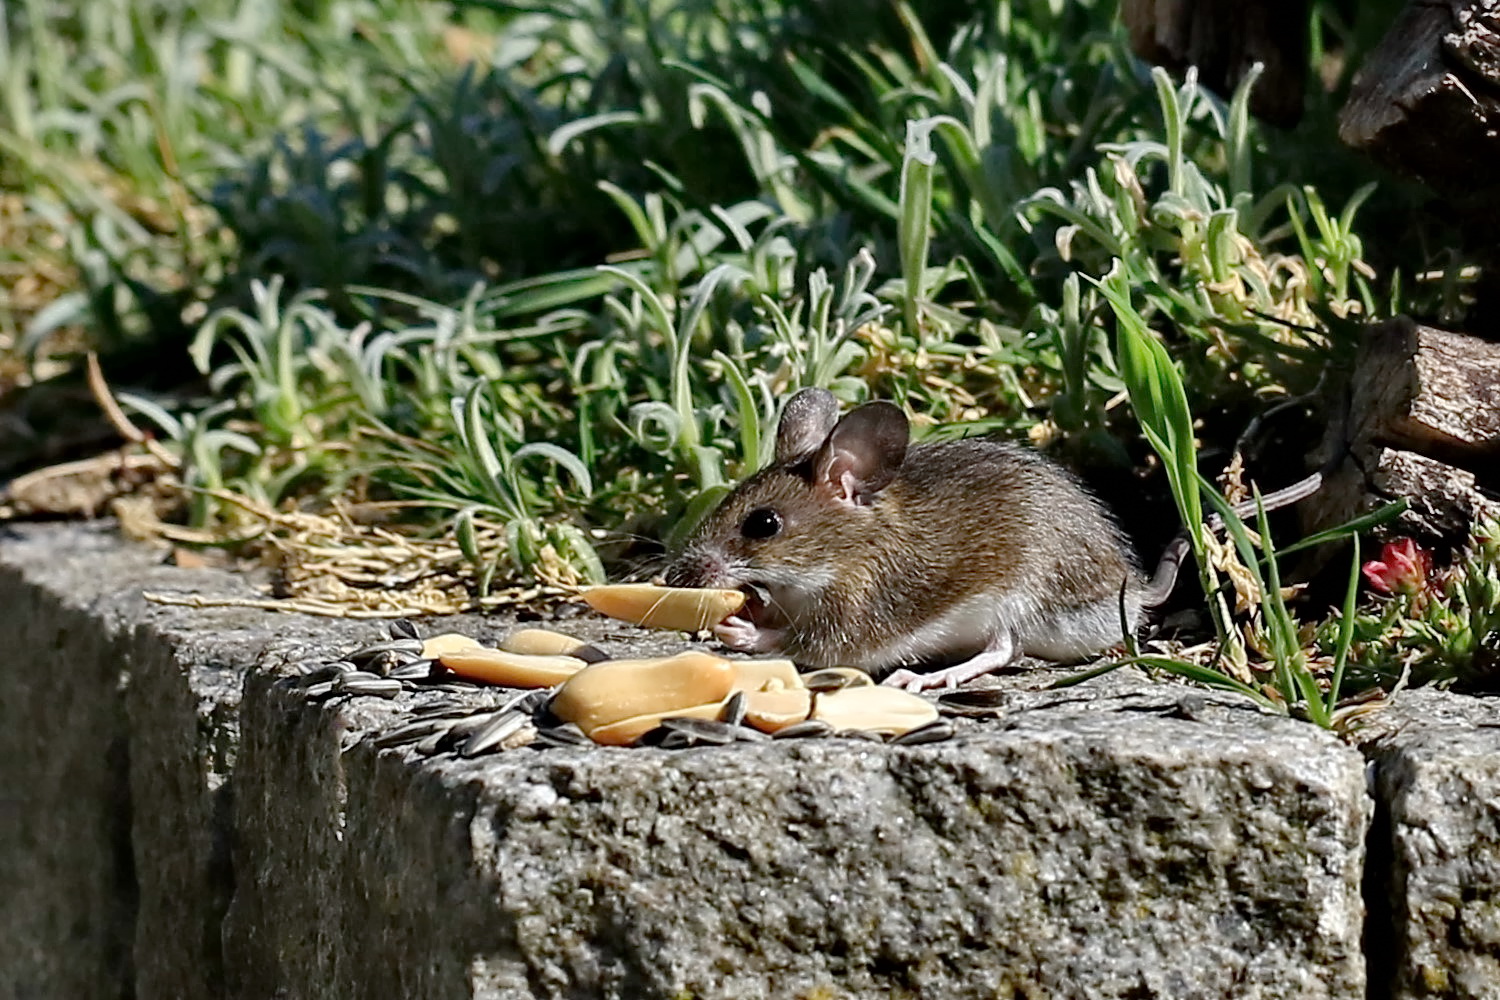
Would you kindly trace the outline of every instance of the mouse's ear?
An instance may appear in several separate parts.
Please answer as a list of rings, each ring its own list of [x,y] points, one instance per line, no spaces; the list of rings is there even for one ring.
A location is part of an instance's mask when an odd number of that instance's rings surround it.
[[[848,413],[831,431],[814,460],[814,486],[847,503],[866,503],[894,478],[904,462],[909,441],[909,426],[905,414],[892,403],[878,401],[865,404]]]
[[[810,453],[822,445],[836,424],[838,417],[838,404],[836,398],[826,389],[809,387],[801,390],[791,397],[784,407],[777,430],[775,457],[779,463]]]

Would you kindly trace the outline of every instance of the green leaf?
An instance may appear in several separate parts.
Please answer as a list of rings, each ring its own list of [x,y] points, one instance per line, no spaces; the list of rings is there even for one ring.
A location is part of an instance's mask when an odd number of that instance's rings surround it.
[[[454,519],[453,524],[455,538],[461,552],[471,565],[477,567],[481,565],[482,556],[474,523],[475,507],[468,507],[459,512]]]
[[[523,445],[510,455],[510,459],[512,466],[531,455],[543,457],[566,470],[577,482],[583,494],[587,496],[593,493],[593,481],[588,469],[577,456],[554,444],[543,442],[534,442]]]
[[[1279,711],[1278,706],[1259,691],[1233,678],[1203,666],[1156,656],[1139,657],[1135,662],[1162,670],[1209,687],[1235,692],[1251,699],[1264,708]]]
[[[571,121],[554,130],[547,140],[546,149],[551,156],[559,156],[573,140],[593,131],[624,124],[640,124],[643,120],[642,114],[634,111],[619,110],[608,112],[604,112]]]
[[[908,122],[899,198],[901,212],[898,225],[898,242],[900,249],[904,285],[903,308],[908,333],[920,341],[924,339],[921,317],[921,306],[927,297],[927,289],[923,278],[927,265],[931,234],[933,171],[936,158],[931,147],[931,133],[936,123],[936,118]]]
[[[1294,552],[1350,537],[1355,537],[1392,520],[1408,508],[1409,502],[1403,499],[1387,504],[1372,512],[1355,518],[1340,525],[1314,533],[1298,541],[1279,548],[1279,554],[1286,555]]]
[[[715,350],[712,357],[720,364],[734,397],[741,444],[741,461],[746,473],[755,471],[761,463],[761,416],[755,401],[754,393],[740,366],[723,351]]]
[[[476,461],[483,476],[492,483],[500,483],[504,469],[490,439],[490,428],[483,415],[482,402],[486,387],[483,381],[475,381],[464,397],[461,431],[463,441]]]
[[[1352,540],[1351,567],[1341,614],[1338,636],[1335,647],[1333,671],[1325,707],[1327,715],[1331,718],[1339,700],[1349,652],[1353,641],[1356,608],[1361,572],[1360,541],[1359,535],[1353,535]]]

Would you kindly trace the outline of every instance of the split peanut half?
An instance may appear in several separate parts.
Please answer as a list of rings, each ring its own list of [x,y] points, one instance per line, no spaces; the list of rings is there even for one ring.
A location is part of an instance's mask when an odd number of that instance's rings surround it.
[[[804,689],[764,690],[746,693],[746,706],[745,723],[760,731],[770,733],[807,720],[812,707],[812,693]]]
[[[437,657],[444,667],[465,678],[503,686],[523,688],[548,687],[564,682],[588,666],[582,659],[565,656],[531,656],[487,648],[464,648],[446,652]]]
[[[750,693],[767,690],[802,689],[804,685],[793,661],[785,659],[770,659],[766,660],[732,660],[736,673],[736,679],[732,690]]]
[[[644,716],[672,716],[690,708],[721,703],[731,692],[738,676],[731,661],[702,652],[686,652],[660,659],[613,660],[587,666],[568,679],[554,697],[550,709],[560,719],[576,724],[587,733],[619,721]]]
[[[567,634],[540,628],[523,628],[510,633],[499,645],[500,650],[512,653],[539,656],[567,656],[593,663],[609,659],[606,653],[581,639]]]
[[[442,633],[430,637],[422,642],[421,657],[425,659],[439,659],[445,653],[463,650],[470,650],[482,648],[480,643],[471,637],[456,633]]]
[[[817,695],[810,718],[830,723],[837,731],[853,729],[879,733],[886,736],[897,736],[936,720],[940,716],[935,706],[920,696],[893,687],[877,686],[857,686]]]
[[[635,716],[589,729],[585,727],[585,731],[595,743],[614,746],[629,746],[643,735],[657,728],[666,717],[681,717],[713,720],[718,719],[723,709],[723,701],[704,704]]]
[[[623,584],[592,587],[582,593],[583,600],[600,613],[647,627],[678,630],[691,632],[709,628],[740,609],[745,601],[745,594],[737,590],[658,587],[650,584]]]

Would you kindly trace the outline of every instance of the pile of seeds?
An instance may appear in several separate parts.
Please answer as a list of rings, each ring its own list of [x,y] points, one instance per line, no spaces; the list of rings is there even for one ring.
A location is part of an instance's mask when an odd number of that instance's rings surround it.
[[[696,651],[658,660],[610,660],[605,652],[572,637],[541,629],[524,629],[510,635],[499,650],[486,649],[471,638],[450,633],[423,640],[412,622],[392,621],[385,639],[351,651],[334,661],[305,661],[288,684],[317,701],[356,696],[394,699],[405,692],[439,696],[423,700],[401,724],[374,737],[376,748],[409,746],[423,755],[473,756],[526,746],[538,748],[603,744],[677,749],[790,739],[837,737],[910,745],[948,740],[955,731],[924,698],[874,684],[860,671],[840,668],[799,675],[789,661],[731,661]],[[492,691],[505,696],[498,704],[474,704],[474,694]],[[497,684],[531,690],[502,692]]]

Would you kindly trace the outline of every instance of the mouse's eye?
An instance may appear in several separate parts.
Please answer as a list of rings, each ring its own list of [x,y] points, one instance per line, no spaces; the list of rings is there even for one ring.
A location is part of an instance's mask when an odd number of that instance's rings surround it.
[[[758,540],[771,538],[782,531],[783,524],[782,517],[772,508],[757,508],[747,514],[741,526],[741,533],[745,538]]]

